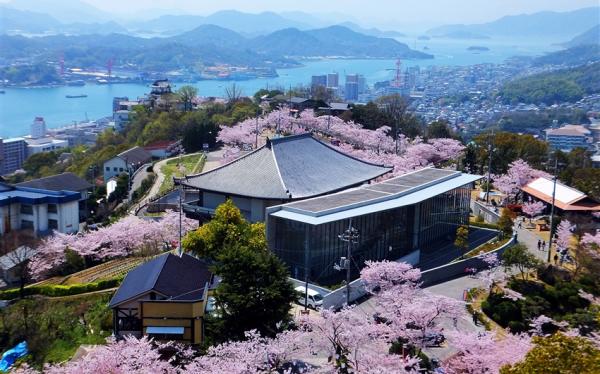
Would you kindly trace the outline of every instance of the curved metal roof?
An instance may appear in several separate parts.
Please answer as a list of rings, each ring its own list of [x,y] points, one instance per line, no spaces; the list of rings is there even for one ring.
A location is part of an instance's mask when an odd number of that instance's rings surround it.
[[[187,186],[219,193],[267,199],[300,199],[337,191],[364,183],[389,172],[392,168],[363,161],[343,153],[308,134],[297,135],[271,139],[263,146],[229,163],[207,172],[187,177],[182,183]]]

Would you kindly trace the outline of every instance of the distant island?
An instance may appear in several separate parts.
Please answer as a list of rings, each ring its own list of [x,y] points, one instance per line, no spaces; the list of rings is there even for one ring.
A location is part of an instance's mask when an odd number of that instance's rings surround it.
[[[472,51],[487,51],[491,50],[487,47],[483,46],[471,46],[467,48],[467,50]]]

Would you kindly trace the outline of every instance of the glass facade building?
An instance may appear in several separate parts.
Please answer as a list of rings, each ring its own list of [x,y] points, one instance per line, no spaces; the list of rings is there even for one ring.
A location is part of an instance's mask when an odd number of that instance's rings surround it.
[[[314,224],[272,215],[267,218],[269,247],[289,268],[292,277],[303,280],[307,278],[314,283],[324,285],[338,284],[345,279],[345,271],[334,270],[334,265],[347,256],[348,244],[338,237],[351,226],[358,230],[359,237],[351,248],[351,259],[352,279],[357,278],[366,260],[396,260],[419,250],[422,255],[454,240],[458,226],[468,224],[470,205],[471,182],[464,185],[433,196],[417,203],[327,222],[319,224]]]

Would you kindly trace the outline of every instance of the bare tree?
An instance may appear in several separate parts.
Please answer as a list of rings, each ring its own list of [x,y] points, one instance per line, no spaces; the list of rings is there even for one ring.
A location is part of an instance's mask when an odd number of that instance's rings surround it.
[[[243,94],[242,90],[234,83],[229,87],[225,88],[225,93],[228,99],[229,103],[234,103],[238,101],[239,101]]]

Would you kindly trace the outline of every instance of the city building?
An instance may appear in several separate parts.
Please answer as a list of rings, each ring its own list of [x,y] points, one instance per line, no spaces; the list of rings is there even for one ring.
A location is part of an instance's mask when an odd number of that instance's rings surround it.
[[[357,101],[358,99],[359,92],[358,87],[358,83],[352,81],[348,82],[348,80],[345,84],[345,100],[348,101]]]
[[[336,89],[339,87],[339,74],[337,73],[331,73],[327,74],[327,88],[331,88]]]
[[[426,168],[381,182],[323,196],[267,208],[267,235],[270,249],[289,267],[292,277],[323,285],[335,284],[345,279],[346,274],[334,268],[350,265],[353,280],[357,276],[367,260],[401,260],[416,265],[432,257],[436,250],[454,242],[456,231],[459,226],[468,224],[472,184],[482,177],[450,170]],[[338,237],[351,227],[356,230],[357,236],[351,244],[351,259],[347,259],[348,243]]]
[[[552,203],[552,199],[553,191],[555,194],[554,203],[559,212],[568,212],[572,213],[581,212],[583,213],[600,211],[600,204],[582,192],[574,188],[568,186],[558,181],[556,183],[556,188],[554,191],[554,181],[548,178],[541,177],[534,180],[520,189],[525,193],[525,197],[531,197],[535,200],[540,200],[547,204],[548,211]]]
[[[204,337],[204,316],[207,306],[209,291],[215,288],[216,282],[206,263],[187,254],[179,256],[167,253],[143,264],[129,272],[110,301],[109,306],[113,311],[113,327],[115,336],[120,337],[131,335],[138,337],[145,336],[161,341],[181,341],[193,344],[201,344]]]
[[[32,230],[34,235],[38,236],[48,234],[53,230],[65,233],[74,233],[78,231],[79,225],[79,213],[78,202],[81,197],[79,192],[62,190],[57,191],[9,185],[4,183],[0,183],[0,235],[15,230]]]
[[[45,121],[43,117],[35,117],[35,118],[30,127],[30,133],[32,138],[42,138],[46,136],[46,126]]]
[[[69,145],[69,141],[64,139],[56,139],[48,137],[44,137],[40,138],[25,138],[27,145],[27,157],[31,156],[31,155],[43,152],[48,152],[56,150],[63,148],[67,148]]]
[[[210,216],[219,205],[231,198],[247,219],[253,222],[263,221],[265,217],[265,207],[327,194],[361,185],[390,172],[392,168],[366,162],[352,157],[341,152],[308,134],[268,139],[265,145],[229,163],[204,173],[187,176],[178,181],[187,189],[191,189],[199,193],[199,200],[184,204],[184,210],[188,215],[197,217]]]
[[[591,145],[592,139],[590,130],[581,125],[566,125],[556,129],[546,129],[546,139],[552,148],[567,152],[568,152],[578,147],[587,148]]]
[[[367,88],[366,79],[363,75],[358,75],[357,81],[358,87],[358,92],[359,94],[363,94],[367,92]]]
[[[313,75],[311,78],[311,87],[314,88],[319,86],[323,87],[327,87],[327,75]]]
[[[152,155],[142,147],[137,146],[120,153],[116,156],[104,162],[103,167],[104,182],[106,183],[108,180],[121,174],[122,173],[127,173],[132,176],[141,166],[150,162],[152,158]]]
[[[78,201],[79,217],[80,222],[81,221],[88,217],[87,202],[93,189],[93,185],[87,181],[70,172],[66,172],[64,173],[19,183],[14,186],[19,187],[32,188],[36,189],[59,192],[62,191],[72,191],[77,192],[81,195]]]
[[[26,158],[27,154],[27,144],[24,138],[17,138],[2,139],[3,164],[3,168],[0,174],[9,174],[21,168]]]

